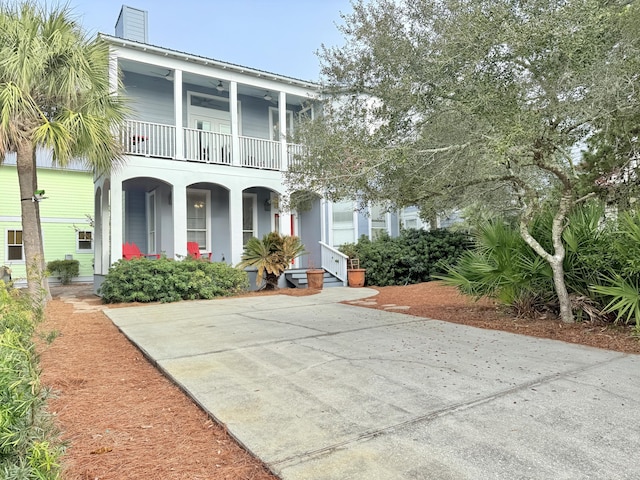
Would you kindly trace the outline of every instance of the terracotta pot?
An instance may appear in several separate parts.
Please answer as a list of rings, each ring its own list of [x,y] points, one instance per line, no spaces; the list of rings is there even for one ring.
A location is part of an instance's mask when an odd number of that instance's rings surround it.
[[[356,269],[348,269],[347,271],[348,283],[349,287],[363,287],[365,283],[365,269],[358,268]]]
[[[324,270],[322,269],[311,269],[306,271],[307,277],[307,287],[310,289],[314,289],[318,290],[323,288]]]

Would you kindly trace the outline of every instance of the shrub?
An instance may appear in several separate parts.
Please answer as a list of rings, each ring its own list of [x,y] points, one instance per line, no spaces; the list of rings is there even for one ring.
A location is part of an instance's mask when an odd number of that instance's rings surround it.
[[[434,274],[444,271],[445,265],[455,262],[463,252],[471,246],[470,238],[466,234],[442,229],[429,231],[413,229],[403,230],[399,237],[392,238],[385,234],[372,241],[365,237],[361,237],[357,244],[346,244],[341,250],[352,258],[360,258],[360,267],[367,269],[366,280],[368,285],[384,286],[393,285],[403,285],[422,282],[431,280]]]
[[[51,480],[59,478],[59,463],[63,450],[56,431],[45,408],[48,391],[42,387],[40,380],[39,359],[32,338],[37,324],[41,319],[41,315],[30,307],[27,297],[20,298],[16,290],[8,291],[0,281],[0,478],[11,480],[25,479]]]
[[[69,284],[72,278],[79,275],[79,260],[55,260],[47,263],[47,270],[52,274],[56,274],[57,278],[60,280],[63,285]]]
[[[616,315],[616,321],[622,320],[627,323],[636,323],[636,329],[640,329],[640,211],[623,213],[619,219],[617,228],[612,233],[606,247],[606,252],[609,258],[609,262],[605,269],[601,269],[599,281],[591,286],[591,291],[596,295],[600,295],[606,304],[605,311]]]
[[[534,252],[522,239],[517,228],[502,221],[489,221],[478,227],[475,234],[475,249],[463,253],[456,265],[447,267],[445,274],[436,276],[447,284],[457,287],[462,293],[478,298],[484,296],[492,297],[502,303],[513,307],[521,313],[528,313],[532,310],[541,308],[553,300],[553,284],[551,268],[548,263]]]
[[[99,289],[104,303],[138,302],[173,302],[181,300],[208,299],[220,296],[229,296],[248,289],[248,278],[246,272],[221,262],[211,262],[200,260],[187,259],[178,262],[164,257],[153,261],[142,257],[130,260],[120,260],[112,266]]]
[[[640,322],[640,296],[638,290],[640,283],[640,216],[622,215],[617,231],[604,221],[604,208],[595,202],[575,209],[567,218],[567,224],[562,236],[566,252],[564,263],[565,281],[568,290],[574,300],[573,305],[579,318],[583,312],[590,316],[602,314],[602,310],[615,313],[620,320]],[[448,268],[446,274],[440,276],[447,284],[456,286],[461,292],[477,297],[490,296],[524,314],[545,308],[559,309],[549,264],[539,256],[522,240],[517,226],[499,220],[485,223],[477,228],[475,249],[464,254],[456,265]],[[545,212],[535,218],[530,228],[531,233],[547,251],[551,251],[551,225],[553,218],[551,213]]]

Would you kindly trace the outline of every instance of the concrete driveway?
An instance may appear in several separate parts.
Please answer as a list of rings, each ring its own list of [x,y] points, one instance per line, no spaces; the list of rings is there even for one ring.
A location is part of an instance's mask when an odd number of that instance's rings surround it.
[[[233,436],[283,479],[475,479],[640,479],[640,356],[614,352],[337,303],[376,294],[370,289],[331,288],[313,296],[295,297],[281,295],[191,302],[105,310],[115,324],[208,412],[227,427]]]

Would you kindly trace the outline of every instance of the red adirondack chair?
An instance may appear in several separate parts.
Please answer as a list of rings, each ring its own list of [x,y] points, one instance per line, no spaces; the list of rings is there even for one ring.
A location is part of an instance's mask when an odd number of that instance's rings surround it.
[[[130,260],[134,258],[140,258],[147,257],[159,259],[161,255],[157,254],[143,254],[135,243],[131,242],[132,243],[126,242],[128,243],[123,244],[123,258],[126,260]]]
[[[187,242],[187,247],[188,255],[194,258],[195,259],[201,259],[202,255],[200,251],[199,246],[197,242]],[[212,252],[208,252],[208,258],[209,262],[211,260]]]

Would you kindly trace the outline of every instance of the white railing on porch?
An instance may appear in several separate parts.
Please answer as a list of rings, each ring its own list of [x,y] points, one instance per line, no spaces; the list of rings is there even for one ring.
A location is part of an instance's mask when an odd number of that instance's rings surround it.
[[[345,285],[347,284],[347,264],[348,256],[334,248],[322,242],[319,242],[321,249],[321,264],[322,268],[332,274],[339,279],[342,280]]]
[[[194,129],[185,128],[184,131],[185,160],[196,161],[209,163],[226,164],[230,165],[232,162],[232,136],[228,134],[224,134]]]
[[[121,141],[126,154],[134,154],[157,157],[175,158],[176,149],[175,142],[176,126],[132,120],[127,120],[125,126],[121,134]]]
[[[281,170],[282,165],[281,158],[280,142],[240,136],[240,162],[242,166],[247,167],[276,170]]]
[[[293,165],[299,161],[298,157],[302,155],[304,151],[304,146],[299,144],[287,144],[287,156],[288,156],[287,160],[289,166]]]
[[[126,154],[141,155],[150,157],[177,158],[176,143],[176,136],[179,130],[183,130],[184,148],[184,159],[188,161],[233,165],[233,137],[229,135],[188,128],[180,128],[170,125],[132,120],[127,120],[119,138]],[[284,166],[282,157],[281,142],[241,136],[239,146],[239,166],[272,170],[282,170]],[[302,152],[303,146],[295,144],[287,144],[287,165],[291,165],[295,160],[295,156]]]

